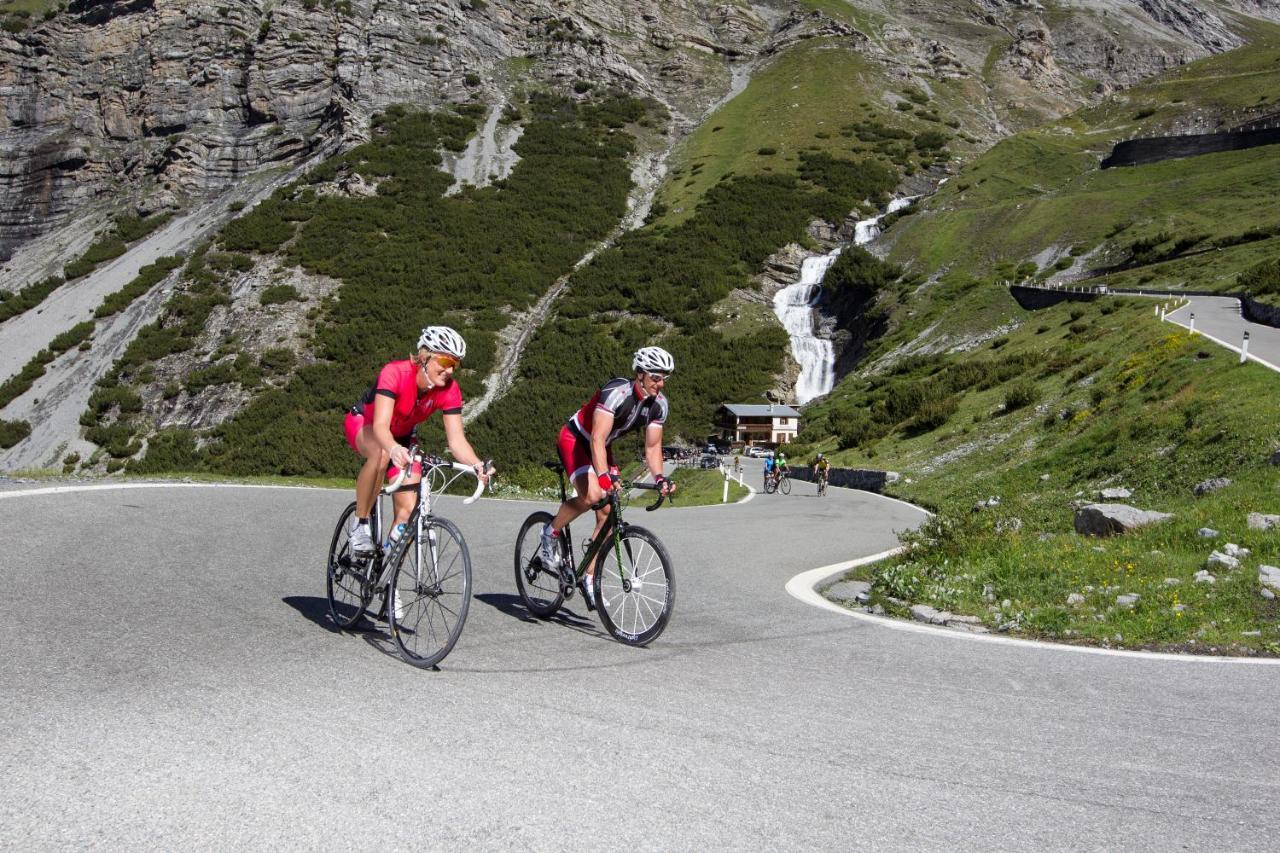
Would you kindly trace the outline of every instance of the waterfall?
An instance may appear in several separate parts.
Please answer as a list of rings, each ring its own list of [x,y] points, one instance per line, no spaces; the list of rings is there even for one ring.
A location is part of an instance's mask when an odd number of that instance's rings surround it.
[[[821,283],[827,271],[836,260],[841,250],[837,248],[826,254],[806,258],[802,263],[799,281],[780,290],[774,297],[774,310],[790,337],[792,355],[800,366],[800,373],[795,388],[796,403],[801,405],[830,391],[834,384],[834,351],[830,341],[815,335],[815,306],[821,294]],[[906,207],[915,197],[891,200],[885,213],[856,223],[854,244],[860,246],[872,242],[880,233],[879,221],[883,216]]]

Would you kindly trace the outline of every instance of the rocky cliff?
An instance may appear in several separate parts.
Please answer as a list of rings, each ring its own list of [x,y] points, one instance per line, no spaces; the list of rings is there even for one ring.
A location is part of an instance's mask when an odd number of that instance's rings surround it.
[[[101,202],[118,205],[125,199],[144,212],[175,207],[224,189],[245,175],[362,140],[370,114],[393,102],[431,104],[493,98],[537,79],[563,87],[577,80],[616,85],[658,98],[671,108],[678,125],[692,123],[731,85],[727,63],[746,63],[817,35],[845,36],[852,47],[896,68],[903,79],[968,77],[982,84],[976,107],[991,138],[1031,118],[1065,113],[1088,96],[1087,79],[1105,90],[1131,83],[1163,68],[1241,43],[1231,11],[1280,19],[1280,0],[1193,4],[1165,0],[1082,0],[1067,10],[1027,0],[852,0],[849,15],[833,17],[788,0],[758,0],[754,4],[656,0],[441,0],[75,0],[64,10],[19,32],[0,31],[0,256]]]

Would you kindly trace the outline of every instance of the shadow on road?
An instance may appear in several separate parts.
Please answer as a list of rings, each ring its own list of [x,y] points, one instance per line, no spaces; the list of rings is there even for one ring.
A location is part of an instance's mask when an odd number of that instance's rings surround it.
[[[332,633],[341,633],[332,621],[329,611],[329,604],[327,598],[321,598],[313,596],[287,596],[282,599],[283,602],[293,608],[308,620]]]
[[[564,626],[585,634],[612,640],[605,632],[601,631],[594,621],[580,616],[563,606],[553,615],[546,619],[537,618],[530,613],[519,596],[505,593],[486,593],[476,595],[474,599],[489,605],[505,615],[515,618],[523,622],[535,624],[547,623]]]

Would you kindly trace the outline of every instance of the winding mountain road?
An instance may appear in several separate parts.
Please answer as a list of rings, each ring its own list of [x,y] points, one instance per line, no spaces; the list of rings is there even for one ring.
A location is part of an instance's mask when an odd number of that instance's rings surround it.
[[[553,623],[528,619],[513,589],[511,549],[515,530],[534,504],[489,500],[467,507],[447,498],[441,508],[467,535],[474,563],[476,596],[462,640],[436,673],[402,665],[381,628],[340,635],[328,627],[322,558],[346,491],[179,485],[0,495],[0,581],[8,604],[0,632],[0,816],[6,848],[204,848],[649,849],[1272,849],[1280,831],[1280,739],[1274,737],[1280,667],[1096,655],[1040,646],[967,642],[945,633],[906,633],[809,606],[787,595],[783,585],[799,571],[887,549],[922,513],[899,502],[837,488],[823,500],[799,482],[792,496],[762,495],[739,505],[629,513],[663,537],[677,563],[677,602],[670,628],[650,649],[629,649],[609,639],[576,598]]]

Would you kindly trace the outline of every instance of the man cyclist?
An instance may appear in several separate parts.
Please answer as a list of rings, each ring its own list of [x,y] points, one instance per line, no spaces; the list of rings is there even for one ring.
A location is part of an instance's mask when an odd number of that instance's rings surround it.
[[[542,528],[540,543],[542,562],[547,568],[570,572],[573,566],[562,566],[562,544],[559,540],[563,529],[618,486],[619,480],[611,449],[612,444],[619,436],[643,429],[645,463],[664,495],[672,493],[676,486],[663,475],[662,434],[670,406],[662,391],[667,378],[674,370],[674,358],[661,347],[647,346],[636,351],[633,358],[633,376],[610,379],[570,418],[559,434],[558,455],[574,488],[574,496],[563,503],[553,520]],[[589,608],[593,606],[589,593],[593,569],[589,568],[580,585]],[[597,523],[593,537],[598,534],[610,511],[608,505],[597,511]]]
[[[818,452],[813,468],[813,472],[819,484],[821,485],[826,483],[829,472],[830,464],[822,452]]]
[[[785,474],[789,474],[786,457],[785,453],[779,450],[776,456],[775,463],[775,474],[779,477]]]
[[[763,462],[764,478],[767,490],[768,484],[773,477],[775,472],[775,462],[774,458],[771,454],[763,456]]]
[[[436,411],[441,411],[448,449],[458,461],[474,466],[481,481],[487,482],[489,473],[465,437],[462,421],[462,394],[452,374],[466,354],[466,342],[453,328],[433,325],[422,330],[416,354],[408,359],[390,362],[381,369],[374,383],[348,411],[343,425],[348,445],[365,460],[356,480],[356,511],[349,530],[351,553],[364,556],[374,553],[374,533],[369,526],[371,510],[386,475],[394,479],[409,460],[408,444],[412,441],[414,428]],[[391,530],[406,522],[414,507],[415,492],[408,490],[394,494],[395,516]],[[418,483],[421,476],[421,465],[415,464],[404,484]]]

